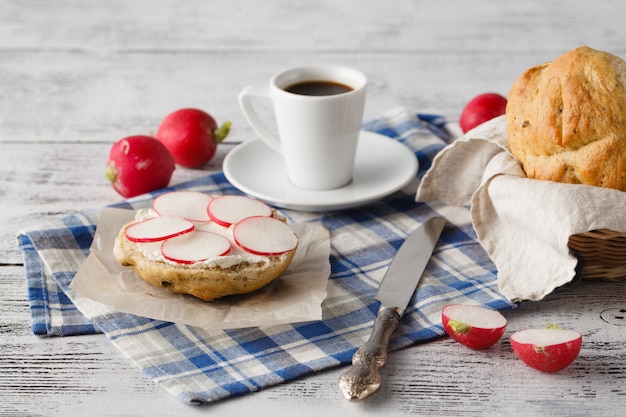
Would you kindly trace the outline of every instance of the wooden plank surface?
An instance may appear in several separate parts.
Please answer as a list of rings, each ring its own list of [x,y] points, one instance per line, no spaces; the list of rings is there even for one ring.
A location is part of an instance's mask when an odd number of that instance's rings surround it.
[[[177,168],[173,184],[193,179],[220,169],[223,157],[235,144],[254,137],[237,107],[237,93],[247,84],[265,82],[278,69],[304,63],[337,62],[358,67],[370,77],[366,115],[368,119],[396,106],[458,118],[464,103],[479,92],[494,91],[504,94],[521,71],[579,45],[588,45],[626,57],[625,3],[613,1],[502,1],[490,0],[430,2],[414,0],[380,1],[311,1],[305,2],[234,0],[219,2],[168,0],[103,1],[54,0],[1,0],[0,13],[0,416],[159,416],[207,414],[221,416],[273,415],[280,416],[423,415],[497,415],[618,416],[626,402],[626,286],[622,283],[585,283],[506,313],[510,331],[554,321],[584,333],[585,342],[579,359],[566,371],[552,375],[539,374],[521,364],[512,353],[507,339],[486,352],[467,351],[447,338],[394,353],[383,370],[384,386],[372,401],[350,404],[341,397],[335,385],[341,369],[331,370],[256,393],[205,407],[186,407],[150,381],[102,336],[39,338],[31,334],[22,260],[15,236],[20,229],[77,210],[93,210],[120,200],[102,176],[111,144],[125,135],[154,132],[163,116],[179,107],[196,106],[210,111],[219,121],[232,120],[235,128],[214,162],[196,170]]]

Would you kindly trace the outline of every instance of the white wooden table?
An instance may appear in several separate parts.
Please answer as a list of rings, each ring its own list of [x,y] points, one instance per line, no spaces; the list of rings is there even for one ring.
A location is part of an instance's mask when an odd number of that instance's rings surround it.
[[[203,407],[187,407],[155,385],[115,349],[104,336],[39,338],[31,334],[22,257],[16,242],[17,230],[53,216],[104,206],[120,199],[102,176],[111,143],[129,134],[153,132],[164,115],[181,107],[200,107],[212,113],[219,121],[232,120],[235,129],[212,163],[197,170],[176,169],[173,184],[219,171],[224,156],[236,143],[253,137],[238,108],[236,98],[243,85],[263,82],[276,71],[290,65],[325,62],[342,63],[362,69],[370,78],[366,119],[398,105],[457,119],[466,100],[487,90],[506,94],[513,80],[524,70],[582,44],[626,57],[626,3],[606,0],[438,1],[398,0],[394,1],[332,0],[299,2],[239,0],[220,2],[174,0],[44,1],[0,0],[0,416],[169,416],[173,415],[260,416],[451,415],[622,415],[626,399],[626,283],[588,283],[506,313],[511,331],[552,321],[583,332],[585,340],[580,357],[570,368],[559,374],[541,374],[527,367],[514,357],[507,340],[487,353],[470,351],[446,338],[393,353],[383,372],[384,385],[376,396],[362,403],[348,403],[339,393],[335,384],[342,369],[332,370],[246,396]]]

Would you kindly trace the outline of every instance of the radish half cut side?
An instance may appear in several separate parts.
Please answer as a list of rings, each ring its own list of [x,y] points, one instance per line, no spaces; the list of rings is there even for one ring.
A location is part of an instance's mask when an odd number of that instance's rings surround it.
[[[161,216],[174,215],[183,217],[191,221],[204,222],[211,220],[207,212],[208,205],[213,198],[207,194],[195,191],[176,191],[160,195],[153,200],[153,209]]]
[[[132,224],[126,228],[125,235],[129,241],[141,243],[154,242],[168,239],[180,235],[191,232],[194,228],[193,223],[179,216],[161,216],[151,218]]]
[[[498,311],[475,305],[455,304],[449,304],[442,307],[442,321],[445,331],[456,341],[472,349],[485,349],[493,345],[501,338],[505,331],[507,324],[506,318]]]
[[[210,258],[225,255],[231,250],[231,242],[225,237],[212,232],[202,231],[194,231],[189,233],[166,240],[161,246],[161,252],[164,258],[178,263],[189,264],[204,261]]]
[[[272,210],[268,205],[258,200],[243,196],[229,195],[224,195],[213,199],[208,205],[207,212],[210,218],[217,223],[225,227],[229,227],[233,224],[235,224],[244,219],[250,217],[259,216],[268,217],[272,216]]]
[[[544,372],[554,372],[562,370],[571,364],[578,357],[582,344],[582,337],[581,333],[575,331],[556,328],[538,328],[521,330],[510,336],[511,346],[516,355],[524,362],[531,367]]]
[[[263,256],[276,256],[293,250],[297,245],[298,240],[294,232],[288,225],[281,221],[272,217],[251,217],[238,222],[233,229],[233,237],[238,246],[250,253]]]

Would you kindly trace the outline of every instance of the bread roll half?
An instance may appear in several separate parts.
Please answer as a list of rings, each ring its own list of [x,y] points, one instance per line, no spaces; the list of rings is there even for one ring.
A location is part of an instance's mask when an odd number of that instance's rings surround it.
[[[290,264],[296,251],[295,249],[283,254],[274,256],[259,256],[225,267],[200,263],[192,264],[179,264],[156,259],[148,258],[140,248],[140,244],[127,240],[125,233],[126,229],[132,222],[122,227],[115,241],[114,254],[121,264],[130,268],[140,277],[150,284],[181,294],[189,294],[204,300],[209,301],[226,296],[249,293],[264,287],[282,274]]]

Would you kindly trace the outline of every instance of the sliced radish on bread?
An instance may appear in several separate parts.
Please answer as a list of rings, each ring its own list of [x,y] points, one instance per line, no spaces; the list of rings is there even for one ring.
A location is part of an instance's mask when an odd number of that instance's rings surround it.
[[[272,217],[260,217],[250,217],[240,221],[233,227],[233,237],[238,246],[244,250],[255,255],[270,256],[276,256],[290,251],[296,248],[298,240],[295,234],[289,226],[283,222]]]
[[[187,233],[191,232],[194,228],[194,224],[188,220],[178,216],[159,216],[140,221],[127,227],[125,233],[127,240],[134,242],[143,243],[161,241]]]
[[[161,247],[161,253],[165,259],[179,263],[190,264],[203,261],[213,257],[226,255],[231,250],[231,242],[225,237],[212,232],[202,231],[192,231],[192,232],[169,239],[164,242]]]
[[[213,221],[222,226],[229,227],[233,224],[237,223],[245,218],[259,216],[268,217],[272,216],[272,210],[268,205],[258,200],[243,196],[229,195],[225,195],[212,199],[207,208],[208,215]]]
[[[516,355],[524,362],[532,368],[545,372],[554,372],[562,370],[571,364],[577,357],[580,351],[582,344],[582,336],[579,332],[551,327],[547,328],[540,328],[521,330],[510,336],[511,346]]]
[[[191,221],[205,222],[210,220],[207,210],[208,205],[213,198],[209,195],[204,193],[193,191],[176,191],[163,194],[155,198],[152,205],[155,212],[161,216],[175,215],[183,217]]]

